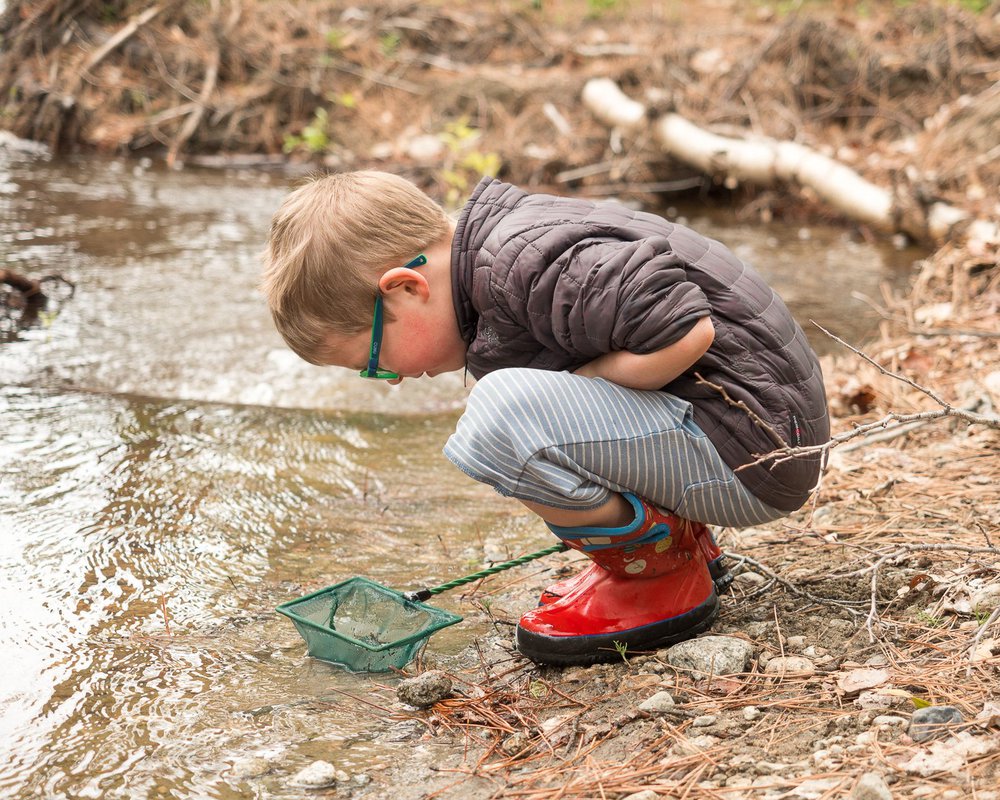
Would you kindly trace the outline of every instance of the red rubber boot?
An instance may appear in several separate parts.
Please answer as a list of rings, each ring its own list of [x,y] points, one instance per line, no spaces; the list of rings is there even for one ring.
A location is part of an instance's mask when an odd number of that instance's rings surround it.
[[[710,529],[703,524],[691,522],[695,536],[704,553],[711,576],[715,584],[717,594],[721,595],[728,591],[734,579],[725,564],[725,556],[718,546]],[[557,601],[578,587],[602,581],[609,573],[594,562],[576,574],[555,583],[543,590],[539,598],[539,606]],[[684,522],[677,518],[676,526]]]
[[[560,665],[593,663],[620,658],[620,653],[654,649],[692,637],[709,627],[718,611],[718,600],[703,550],[693,533],[693,526],[663,513],[631,494],[623,495],[637,512],[633,523],[622,528],[550,528],[571,547],[585,551],[606,574],[594,573],[593,580],[582,580],[563,598],[529,611],[521,619],[517,629],[517,649],[535,662]]]

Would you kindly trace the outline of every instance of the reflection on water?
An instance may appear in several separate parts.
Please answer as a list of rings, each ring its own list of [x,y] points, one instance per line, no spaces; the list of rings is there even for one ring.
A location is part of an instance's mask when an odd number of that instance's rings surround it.
[[[304,645],[274,605],[355,574],[401,589],[432,585],[468,572],[482,564],[484,530],[513,556],[550,543],[547,536],[506,503],[448,466],[439,451],[466,396],[458,375],[391,388],[299,362],[281,347],[254,288],[267,220],[286,189],[284,180],[246,173],[150,172],[130,162],[0,162],[0,255],[8,267],[33,275],[61,273],[78,286],[58,316],[0,346],[0,757],[0,797],[247,797],[236,761],[258,756],[283,767],[253,785],[255,797],[295,796],[281,777],[320,756],[353,773],[401,756],[411,745],[371,741],[374,710],[331,698],[337,689],[363,695],[369,680],[303,657]],[[892,251],[850,243],[841,232],[761,231],[690,217],[694,226],[730,244],[769,275],[797,311],[855,339],[872,321],[846,302],[854,290],[876,297],[878,281],[898,273]],[[481,631],[473,620],[434,635],[431,650],[450,659]],[[447,594],[434,604],[466,612]]]

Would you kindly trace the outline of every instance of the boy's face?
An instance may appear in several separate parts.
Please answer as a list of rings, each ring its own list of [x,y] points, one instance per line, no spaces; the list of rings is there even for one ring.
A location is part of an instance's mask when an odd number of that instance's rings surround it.
[[[382,328],[382,339],[378,365],[380,369],[396,373],[401,377],[388,381],[395,384],[408,377],[433,376],[465,367],[466,344],[459,334],[450,292],[431,291],[426,278],[412,269],[401,272],[392,269],[380,283],[384,308],[391,313],[393,320],[385,319]],[[347,367],[359,372],[368,366],[372,337],[370,329],[348,336],[332,334],[327,337],[327,344],[334,355],[326,362],[331,365]]]

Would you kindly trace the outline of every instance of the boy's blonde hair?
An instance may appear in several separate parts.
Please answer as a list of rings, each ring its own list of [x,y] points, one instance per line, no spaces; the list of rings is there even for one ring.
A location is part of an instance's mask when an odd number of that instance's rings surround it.
[[[412,183],[395,175],[375,171],[360,171],[315,177],[288,195],[272,218],[261,287],[279,333],[292,350],[309,363],[322,364],[326,353],[327,334],[352,335],[371,326],[378,279],[385,270],[405,263],[445,236],[449,225],[443,209]]]

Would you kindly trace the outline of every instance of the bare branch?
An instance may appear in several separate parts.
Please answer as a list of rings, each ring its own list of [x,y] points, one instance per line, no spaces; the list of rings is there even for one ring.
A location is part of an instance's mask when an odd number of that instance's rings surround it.
[[[731,397],[723,386],[711,382],[706,379],[699,372],[694,373],[698,384],[707,386],[720,393],[724,400],[729,404],[744,411],[751,419],[756,424],[766,432],[775,444],[784,449],[788,449],[786,442],[774,428],[751,409],[742,401],[735,400]]]

